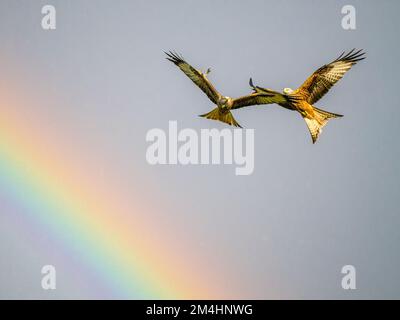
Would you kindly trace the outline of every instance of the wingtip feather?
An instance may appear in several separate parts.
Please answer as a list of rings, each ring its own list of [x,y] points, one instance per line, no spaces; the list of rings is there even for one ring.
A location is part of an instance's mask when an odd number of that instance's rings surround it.
[[[178,54],[177,52],[173,51],[165,52],[165,51],[163,52],[167,55],[166,59],[177,65],[181,63],[184,63],[185,61],[182,55]]]

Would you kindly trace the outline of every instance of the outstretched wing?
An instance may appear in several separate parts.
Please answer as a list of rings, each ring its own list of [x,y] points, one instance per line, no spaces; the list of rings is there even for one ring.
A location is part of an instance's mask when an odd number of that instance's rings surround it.
[[[286,96],[277,92],[273,93],[264,93],[258,92],[260,93],[253,93],[249,95],[240,97],[233,100],[233,104],[232,109],[236,109],[250,106],[255,105],[272,104],[276,103],[277,104],[282,104],[287,103],[290,99]]]
[[[317,70],[299,87],[297,91],[304,96],[308,103],[313,104],[323,97],[330,89],[333,85],[337,83],[351,67],[359,61],[364,59],[365,52],[362,52],[362,49],[357,51],[353,50],[346,54],[344,52],[335,60],[328,64],[323,66]]]
[[[214,87],[209,81],[204,74],[200,72],[187,63],[184,58],[176,53],[170,52],[169,53],[165,52],[167,56],[166,59],[172,62],[176,65],[196,84],[209,98],[212,102],[216,104],[220,96],[218,92]]]
[[[250,79],[250,85],[254,91],[252,94],[234,99],[232,109],[236,109],[253,105],[274,104],[274,103],[284,105],[293,103],[297,100],[297,96],[292,96],[280,93],[276,91],[256,86],[254,86],[251,77]]]

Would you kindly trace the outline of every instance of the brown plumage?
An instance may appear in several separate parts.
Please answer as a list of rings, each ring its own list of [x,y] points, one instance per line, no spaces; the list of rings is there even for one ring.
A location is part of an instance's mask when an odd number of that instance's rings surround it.
[[[360,50],[356,51],[354,49],[346,54],[344,52],[336,59],[330,63],[321,67],[312,74],[295,92],[302,95],[309,104],[314,104],[326,94],[334,84],[336,84],[344,75],[354,65],[359,61],[365,59],[365,53]]]
[[[298,89],[294,90],[286,87],[283,92],[288,95],[296,98],[289,108],[298,111],[303,117],[307,125],[311,135],[313,143],[315,143],[323,128],[329,120],[333,118],[342,117],[342,115],[328,112],[317,108],[313,105],[325,95],[330,89],[330,88],[340,80],[349,69],[359,61],[365,59],[365,53],[360,50],[356,51],[353,48],[348,54],[343,53],[336,59],[330,63],[321,67],[312,74]],[[266,89],[253,85],[251,78],[250,80],[250,84],[254,90],[254,92],[261,93],[271,91]],[[288,107],[283,105],[281,106]]]
[[[210,68],[204,73],[196,69],[187,63],[182,56],[172,52],[166,53],[167,59],[177,66],[201,89],[216,106],[213,110],[200,116],[208,119],[217,120],[237,127],[241,127],[232,115],[231,110],[246,107],[253,105],[261,105],[265,104],[278,103],[286,105],[291,105],[296,100],[295,96],[284,94],[271,90],[267,92],[256,92],[234,99],[226,96],[222,96],[215,88],[208,79],[206,75],[210,72]]]

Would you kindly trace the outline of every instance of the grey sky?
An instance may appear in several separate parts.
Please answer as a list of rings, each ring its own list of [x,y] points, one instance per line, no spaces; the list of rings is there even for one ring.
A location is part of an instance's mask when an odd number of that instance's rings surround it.
[[[69,132],[71,138],[103,155],[103,161],[112,165],[125,183],[135,186],[133,171],[142,173],[144,195],[157,188],[162,202],[174,209],[170,218],[179,232],[176,237],[195,239],[209,251],[210,261],[221,261],[239,281],[243,291],[235,293],[238,298],[400,298],[399,206],[400,150],[398,141],[399,117],[397,93],[400,49],[398,39],[400,2],[394,1],[136,1],[4,1],[0,3],[0,51],[20,62],[28,80],[39,71],[45,81],[42,86],[51,92],[62,92],[70,108],[54,108],[54,104],[44,102],[40,114],[47,114],[46,122]],[[177,120],[179,128],[225,128],[223,124],[203,119],[196,115],[210,111],[213,103],[164,57],[163,50],[176,50],[199,69],[213,68],[209,78],[223,94],[235,97],[249,92],[248,82],[250,75],[257,84],[278,90],[288,87],[296,88],[316,69],[353,47],[366,49],[367,58],[352,69],[316,106],[329,111],[344,114],[343,118],[329,122],[317,143],[313,146],[306,126],[300,115],[273,105],[235,111],[235,117],[242,126],[255,129],[255,170],[253,175],[241,177],[234,175],[232,166],[149,166],[145,159],[147,130],[157,127],[167,129],[169,120]],[[1,278],[0,298],[48,297],[35,288],[33,276],[27,265],[38,261],[34,254],[27,254],[12,230],[18,230],[18,222],[1,214],[0,273],[12,267],[26,273],[26,277]],[[45,32],[40,27],[40,6],[50,3],[57,8],[57,31]],[[57,297],[90,297],[78,276],[71,276],[66,287],[57,290]],[[357,267],[357,291],[344,291],[340,285],[340,269],[345,263]],[[347,32],[341,28],[341,7],[346,4],[353,4],[357,11],[357,30]],[[7,212],[7,200],[0,202],[0,212]],[[104,291],[100,297],[113,297]]]

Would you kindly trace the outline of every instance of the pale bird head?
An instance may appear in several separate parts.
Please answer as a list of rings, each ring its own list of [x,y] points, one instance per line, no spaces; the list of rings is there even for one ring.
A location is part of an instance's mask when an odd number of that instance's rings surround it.
[[[293,90],[290,88],[284,88],[283,91],[284,94],[289,94],[293,93]]]
[[[225,105],[227,102],[229,98],[225,96],[223,97],[219,100],[219,102],[221,105]]]

